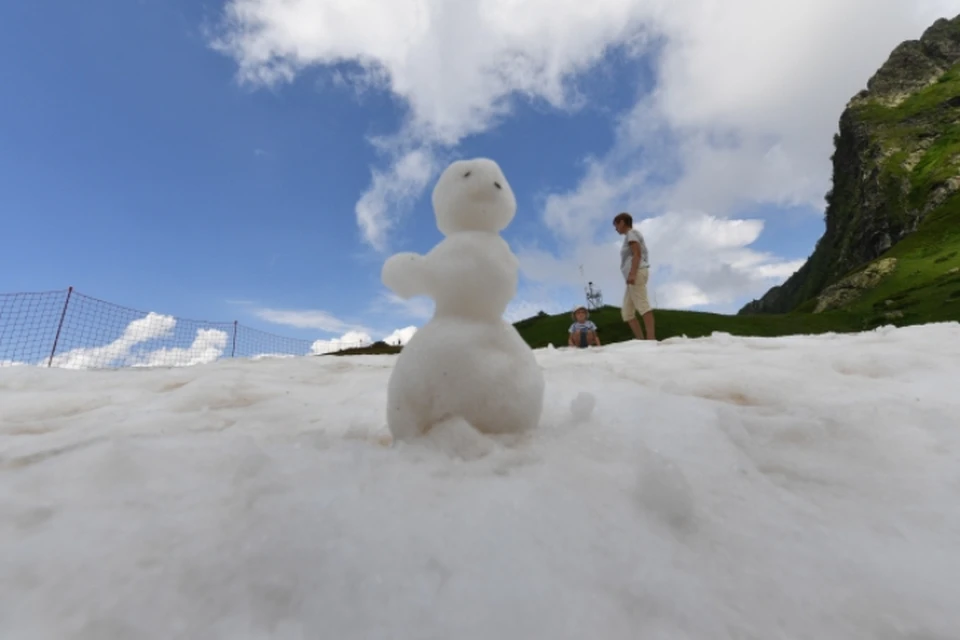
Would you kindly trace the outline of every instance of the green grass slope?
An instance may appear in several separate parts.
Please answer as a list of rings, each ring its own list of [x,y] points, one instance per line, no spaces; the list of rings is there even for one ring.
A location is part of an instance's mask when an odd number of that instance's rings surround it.
[[[402,349],[402,347],[391,345],[379,341],[365,347],[354,347],[322,355],[340,356],[353,355],[371,355],[394,354],[399,353]]]
[[[893,247],[880,258],[897,258],[896,268],[873,289],[866,291],[860,298],[849,305],[846,312],[864,317],[864,329],[884,324],[901,326],[933,322],[960,321],[960,194],[956,194],[923,221],[918,230]]]
[[[657,340],[683,336],[691,338],[708,336],[714,332],[724,332],[734,335],[772,337],[799,334],[817,334],[831,332],[854,332],[862,329],[863,324],[861,315],[841,311],[818,314],[794,314],[751,316],[743,316],[679,310],[655,310]],[[528,344],[535,349],[552,343],[558,347],[567,345],[569,327],[573,320],[569,313],[551,316],[537,316],[515,323],[516,328]],[[605,344],[630,340],[633,336],[628,326],[621,320],[619,308],[607,306],[592,312],[590,318],[597,326],[601,341]]]
[[[841,311],[818,314],[798,314],[743,316],[676,310],[655,310],[657,340],[683,336],[691,338],[708,336],[714,332],[725,332],[733,335],[775,337],[783,335],[856,332],[863,328],[863,315]],[[533,348],[540,348],[552,343],[556,347],[567,346],[569,325],[574,321],[569,313],[554,315],[539,315],[516,322],[515,326],[523,339]],[[628,326],[621,320],[619,307],[606,306],[592,312],[590,318],[597,326],[603,344],[627,341],[633,338]],[[380,343],[369,347],[349,349],[327,355],[394,354],[402,349]]]

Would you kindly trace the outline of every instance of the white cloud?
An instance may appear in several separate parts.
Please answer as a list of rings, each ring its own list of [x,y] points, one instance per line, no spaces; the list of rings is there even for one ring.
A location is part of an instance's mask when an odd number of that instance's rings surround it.
[[[734,305],[744,292],[763,290],[800,268],[802,260],[785,261],[774,255],[749,248],[763,230],[763,221],[718,218],[701,213],[669,213],[634,223],[644,236],[651,258],[650,293],[656,306],[663,308],[687,308],[711,305]],[[606,303],[620,306],[624,287],[619,267],[621,236],[615,234],[611,225],[609,241],[599,243],[587,240],[570,244],[570,249],[559,256],[536,250],[522,250],[518,252],[525,278],[557,288],[577,288],[577,302],[584,301],[583,289],[589,281],[602,291]],[[581,276],[575,265],[582,265],[585,273]]]
[[[128,357],[132,348],[140,344],[157,339],[171,336],[176,324],[175,317],[151,312],[144,317],[131,322],[120,336],[109,344],[97,347],[81,347],[56,355],[51,363],[58,367],[73,369],[110,366],[123,361]]]
[[[384,342],[390,345],[406,345],[417,331],[417,327],[413,326],[408,326],[394,331],[383,339]]]
[[[347,330],[360,331],[366,331],[365,328],[352,325],[323,310],[289,310],[266,308],[257,308],[252,311],[254,315],[268,322],[275,324],[289,326],[301,329],[314,329],[326,332],[338,332]]]
[[[311,353],[319,355],[339,351],[345,349],[363,347],[370,345],[375,341],[369,333],[362,331],[349,331],[338,338],[314,341],[311,347]],[[395,330],[381,339],[384,343],[395,346],[407,344],[418,329],[414,326],[410,326]]]
[[[521,267],[521,276],[517,294],[509,304],[502,317],[510,323],[535,315],[541,311],[552,314],[563,310],[567,307],[558,301],[552,288],[523,275]],[[419,296],[408,299],[401,298],[388,290],[384,290],[370,307],[370,312],[377,315],[389,314],[393,317],[402,317],[424,322],[432,318],[435,308],[434,300],[426,296]],[[571,276],[577,272],[575,267],[571,270],[569,264],[562,264],[561,272]],[[568,282],[560,278],[556,278],[554,284]],[[554,262],[548,255],[549,262]]]
[[[315,329],[332,333],[342,333],[339,337],[314,340],[310,348],[310,353],[315,354],[330,353],[345,349],[368,346],[375,342],[373,335],[378,332],[363,326],[350,324],[323,310],[284,310],[261,308],[254,310],[255,315],[270,322],[305,329]],[[384,293],[373,306],[374,311],[382,315],[385,310],[402,310],[406,316],[415,316],[428,319],[432,314],[432,301],[422,298],[406,301],[390,293]],[[396,329],[379,339],[391,345],[405,345],[417,330],[417,326],[408,326],[403,328]]]
[[[683,309],[705,305],[710,302],[710,299],[704,291],[694,283],[687,281],[674,281],[661,290],[662,296],[658,303],[664,308]]]
[[[598,0],[586,4],[572,0],[498,0],[451,2],[444,0],[395,0],[388,2],[365,0],[231,0],[225,6],[223,31],[214,46],[236,59],[243,81],[269,85],[289,81],[305,67],[352,61],[362,66],[362,84],[378,83],[402,99],[410,107],[409,131],[418,138],[452,146],[468,134],[483,132],[509,110],[504,100],[514,93],[539,98],[561,109],[575,99],[565,81],[602,58],[606,46],[637,39],[642,20],[664,3]]]
[[[368,333],[360,331],[350,331],[337,338],[326,340],[317,340],[312,343],[311,348],[311,353],[319,355],[319,354],[332,353],[344,349],[361,347],[371,345],[373,340]]]
[[[53,358],[52,365],[60,368],[76,369],[129,366],[187,366],[213,362],[222,357],[230,336],[224,330],[203,328],[197,330],[193,341],[189,347],[164,347],[149,351],[136,351],[135,348],[155,340],[173,338],[177,320],[173,317],[152,312],[131,322],[120,336],[108,344],[94,347],[78,347],[57,355]]]
[[[229,338],[228,334],[224,331],[216,329],[198,329],[194,340],[188,348],[161,348],[144,354],[135,360],[134,366],[154,367],[159,366],[190,366],[211,363],[219,359],[223,354]]]
[[[567,249],[560,257],[564,262],[584,262],[606,289],[607,299],[617,303],[623,285],[607,264],[617,262],[616,252],[594,238],[597,231],[609,233],[612,218],[618,211],[630,211],[642,224],[653,259],[651,290],[659,305],[680,308],[703,306],[732,311],[737,300],[757,296],[801,267],[804,259],[783,259],[748,249],[762,231],[763,221],[727,219],[754,205],[807,206],[813,215],[822,210],[823,196],[829,187],[833,133],[847,100],[858,92],[901,40],[915,38],[937,17],[956,14],[957,6],[945,13],[945,4],[863,0],[820,0],[791,4],[745,1],[716,4],[681,2],[658,25],[666,40],[657,64],[658,85],[618,121],[616,143],[602,158],[590,158],[577,188],[548,196],[543,219]],[[529,254],[524,262],[528,273],[536,279],[547,267],[557,274],[559,267],[540,254]],[[596,262],[600,252],[606,262]]]
[[[676,10],[665,14],[659,28],[667,39],[657,65],[658,81],[655,91],[644,97],[624,120],[618,157],[650,140],[650,129],[672,133],[672,154],[682,172],[681,178],[656,195],[661,206],[674,209],[697,209],[723,215],[732,207],[759,201],[820,207],[829,183],[832,138],[842,109],[902,40],[916,38],[942,12],[943,4],[895,0],[812,0],[787,4],[760,0],[742,0],[713,5],[698,1],[677,3]],[[661,162],[660,152],[651,161]]]
[[[387,172],[373,170],[372,185],[361,197],[355,207],[356,216],[365,240],[376,249],[385,249],[387,237],[400,213],[408,207],[421,193],[436,171],[436,162],[432,153],[425,149],[417,149],[401,155]]]
[[[289,81],[307,67],[354,63],[361,71],[338,80],[391,91],[409,110],[401,130],[376,142],[389,158],[390,168],[373,172],[372,184],[356,205],[357,219],[367,241],[380,250],[404,204],[422,192],[438,167],[440,149],[453,147],[466,136],[488,130],[509,114],[514,97],[544,102],[558,109],[576,109],[591,97],[579,94],[574,81],[614,47],[623,46],[633,55],[655,51],[657,83],[617,124],[617,143],[603,156],[590,159],[583,181],[572,191],[548,198],[544,217],[550,228],[575,245],[563,256],[564,266],[527,253],[526,271],[549,265],[548,278],[566,278],[571,263],[592,257],[609,260],[609,246],[594,241],[616,211],[629,210],[639,219],[653,216],[651,234],[667,224],[670,241],[700,252],[679,257],[672,244],[651,241],[663,298],[681,304],[716,304],[740,296],[756,294],[795,264],[745,250],[757,223],[721,220],[755,203],[820,207],[829,183],[831,142],[841,110],[900,41],[917,37],[935,18],[957,12],[956,3],[943,0],[812,0],[788,3],[765,0],[521,0],[392,0],[228,0],[218,49],[235,58],[243,81],[266,85]],[[699,235],[705,224],[734,244],[720,247]]]
[[[543,312],[551,315],[564,312],[572,309],[570,305],[564,302],[557,296],[552,288],[521,276],[517,294],[507,307],[503,315],[505,321],[512,323],[531,317]]]
[[[403,317],[421,320],[427,320],[432,317],[435,306],[434,301],[428,297],[423,296],[419,296],[408,299],[404,299],[389,291],[384,291],[374,306],[375,311],[383,311],[397,313]]]
[[[30,366],[30,363],[21,361],[5,359],[0,361],[0,367],[26,366]]]
[[[595,0],[587,4],[573,0],[498,0],[455,2],[444,0],[394,0],[387,2],[349,0],[230,0],[225,6],[221,32],[212,44],[237,62],[241,81],[268,86],[293,80],[298,73],[311,66],[331,66],[348,61],[360,65],[360,73],[335,75],[336,82],[386,88],[404,102],[410,113],[401,131],[375,142],[392,157],[387,171],[373,170],[372,184],[356,205],[356,218],[367,242],[379,250],[385,247],[384,231],[403,210],[403,202],[421,193],[436,170],[434,147],[452,147],[468,135],[487,131],[509,113],[512,95],[544,101],[559,109],[574,108],[583,100],[569,81],[602,59],[607,47],[633,43],[642,36],[642,20],[650,9],[628,0]]]
[[[605,167],[598,161],[592,159],[587,162],[587,172],[576,189],[565,193],[550,193],[545,200],[543,219],[553,232],[569,240],[592,239],[602,221],[602,231],[609,232],[612,228],[612,217],[622,209],[616,207],[617,201],[625,194],[636,188],[644,179],[641,172],[631,172],[615,177],[609,176]]]

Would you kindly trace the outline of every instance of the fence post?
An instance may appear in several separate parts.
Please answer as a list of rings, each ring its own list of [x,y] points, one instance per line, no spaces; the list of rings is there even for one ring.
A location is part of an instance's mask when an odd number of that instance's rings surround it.
[[[63,308],[61,314],[55,338],[48,361],[48,368],[52,366],[52,361],[54,357],[56,350],[63,325],[68,306],[73,289],[71,285],[68,289]]]
[[[235,357],[236,345],[237,337],[238,321],[235,320],[233,324],[234,324],[232,347],[231,358]]]

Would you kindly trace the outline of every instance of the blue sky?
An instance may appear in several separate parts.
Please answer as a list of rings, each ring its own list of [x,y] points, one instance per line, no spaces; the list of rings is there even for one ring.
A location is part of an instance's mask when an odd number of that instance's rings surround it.
[[[193,0],[96,0],[86,3],[6,2],[0,10],[0,208],[5,239],[0,257],[0,292],[67,288],[130,307],[190,318],[233,321],[282,335],[313,340],[366,331],[374,340],[423,321],[430,305],[392,301],[378,280],[383,261],[394,251],[427,251],[439,240],[428,198],[437,174],[453,157],[488,156],[500,162],[518,197],[518,216],[504,234],[523,263],[521,287],[509,316],[568,309],[582,298],[577,265],[618,305],[617,242],[608,220],[619,210],[631,210],[643,223],[655,268],[651,287],[660,306],[730,312],[785,278],[808,255],[822,231],[822,195],[829,187],[831,140],[842,107],[901,39],[915,38],[946,4],[890,3],[890,14],[853,53],[830,34],[845,31],[872,2],[811,2],[792,23],[757,1],[732,2],[723,17],[728,27],[718,33],[693,1],[665,17],[650,0],[597,0],[590,12],[573,2],[530,1],[517,20],[504,13],[505,0],[449,4],[400,0],[378,6],[375,18],[357,2],[297,0],[283,13],[268,1],[200,2]],[[360,201],[378,205],[371,217],[386,243],[377,246],[362,219]],[[750,38],[764,19],[779,37],[763,41]],[[397,169],[416,159],[413,177]]]

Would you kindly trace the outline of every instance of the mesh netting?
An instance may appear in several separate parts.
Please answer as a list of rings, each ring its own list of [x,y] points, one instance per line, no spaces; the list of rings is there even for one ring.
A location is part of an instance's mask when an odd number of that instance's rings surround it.
[[[305,355],[314,353],[312,341],[289,338],[274,335],[237,324],[237,330],[235,352],[235,357],[260,357],[294,355]]]
[[[71,368],[110,368],[134,366],[187,366],[212,362],[224,357],[240,357],[249,358],[311,355],[364,346],[364,342],[312,341],[284,337],[245,327],[236,322],[214,322],[184,319],[152,312],[139,311],[87,296],[70,289],[66,291],[31,293],[0,294],[0,366],[26,365]]]
[[[233,329],[233,323],[204,322],[180,319],[152,312],[144,313],[92,298],[74,292],[69,300],[59,341],[52,365],[67,368],[92,368],[134,366],[181,366],[211,362],[220,358],[229,347]]]
[[[51,292],[0,294],[0,366],[22,364],[47,364],[55,343],[57,331],[68,293],[67,291],[53,291]]]

